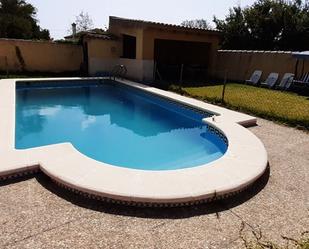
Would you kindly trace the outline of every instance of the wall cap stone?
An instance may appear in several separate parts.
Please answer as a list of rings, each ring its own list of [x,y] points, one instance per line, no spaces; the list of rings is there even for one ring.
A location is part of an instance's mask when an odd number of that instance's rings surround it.
[[[278,54],[292,54],[292,51],[272,51],[256,50],[218,50],[218,53],[253,53],[251,54],[256,53],[266,53],[264,54],[270,53],[275,54],[273,53]]]

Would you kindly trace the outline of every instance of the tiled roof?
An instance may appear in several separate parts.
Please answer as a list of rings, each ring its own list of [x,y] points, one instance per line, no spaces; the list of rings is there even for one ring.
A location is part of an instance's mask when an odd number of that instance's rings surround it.
[[[88,37],[100,39],[107,40],[115,40],[116,38],[115,36],[105,31],[106,30],[96,28],[91,30],[78,32],[76,35],[77,40],[78,39],[82,37]],[[73,37],[73,35],[68,35],[70,36],[66,36],[65,39],[72,39]]]
[[[149,21],[134,19],[130,19],[112,16],[110,16],[110,24],[111,22],[112,21],[125,23],[129,23],[143,26],[152,27],[163,28],[180,30],[190,32],[209,33],[221,34],[221,32],[217,30],[211,29],[193,28],[187,27],[180,25],[169,24],[158,22]]]
[[[117,37],[115,35],[107,33],[103,34],[90,33],[86,33],[81,37],[88,38],[86,37],[93,38],[107,40],[117,40]]]

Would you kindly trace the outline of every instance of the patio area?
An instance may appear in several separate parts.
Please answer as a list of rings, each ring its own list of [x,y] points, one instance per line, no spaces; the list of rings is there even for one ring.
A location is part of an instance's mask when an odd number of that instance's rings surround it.
[[[249,129],[262,140],[266,147],[269,159],[269,170],[254,186],[235,198],[225,200],[210,204],[189,207],[162,209],[128,207],[104,203],[93,200],[89,200],[60,188],[44,175],[39,174],[26,178],[13,180],[0,183],[0,248],[158,248],[213,248],[245,248],[243,239],[248,241],[255,240],[253,230],[257,235],[261,231],[263,241],[270,241],[283,245],[287,244],[281,235],[297,239],[309,228],[309,137],[308,133],[276,124],[259,118],[259,125]]]

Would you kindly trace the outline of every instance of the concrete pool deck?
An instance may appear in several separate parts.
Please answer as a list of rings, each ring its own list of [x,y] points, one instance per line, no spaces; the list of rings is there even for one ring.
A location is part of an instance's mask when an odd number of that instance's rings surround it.
[[[0,122],[0,178],[4,178],[25,173],[25,172],[40,170],[64,187],[74,190],[93,198],[143,205],[179,205],[196,203],[230,196],[243,190],[257,180],[265,171],[267,164],[267,154],[263,144],[256,136],[242,126],[255,124],[256,118],[240,113],[154,88],[128,81],[116,80],[122,83],[165,98],[217,115],[215,119],[209,118],[202,119],[207,124],[210,130],[221,136],[225,136],[229,142],[227,152],[219,159],[207,164],[196,167],[177,170],[161,171],[146,171],[117,167],[96,161],[77,151],[71,143],[64,143],[23,150],[16,150],[14,145],[15,141],[15,88],[16,80],[1,80],[0,91],[4,96],[0,100],[0,113],[3,118]],[[19,80],[32,82],[45,81],[65,80],[73,82],[76,78],[69,79],[35,79]],[[89,80],[81,79],[76,80]]]
[[[270,240],[285,246],[286,241],[282,239],[281,235],[298,239],[309,227],[309,137],[308,133],[276,124],[259,118],[257,126],[249,129],[263,141],[268,152],[270,168],[256,184],[251,188],[235,198],[202,205],[164,209],[126,207],[87,199],[58,187],[48,178],[42,174],[38,174],[31,177],[2,182],[0,189],[0,248],[6,249],[21,248],[82,248],[165,248],[221,248],[234,249],[245,248],[242,238],[253,239],[252,231],[262,231],[264,241]],[[246,224],[241,233],[242,223]]]

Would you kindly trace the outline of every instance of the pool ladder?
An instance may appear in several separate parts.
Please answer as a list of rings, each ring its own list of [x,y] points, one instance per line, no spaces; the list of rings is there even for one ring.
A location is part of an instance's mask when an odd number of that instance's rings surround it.
[[[114,79],[115,81],[116,77],[118,77],[123,79],[126,75],[127,73],[127,69],[125,65],[119,64],[120,65],[115,65],[113,69],[111,71],[110,75],[110,79]]]

